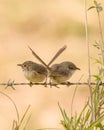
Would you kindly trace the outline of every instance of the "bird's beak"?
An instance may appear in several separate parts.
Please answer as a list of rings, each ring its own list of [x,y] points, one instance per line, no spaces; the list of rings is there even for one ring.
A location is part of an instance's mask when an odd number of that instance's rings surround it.
[[[80,68],[77,68],[77,70],[80,70]]]
[[[21,66],[22,68],[22,64],[17,64],[17,66]]]

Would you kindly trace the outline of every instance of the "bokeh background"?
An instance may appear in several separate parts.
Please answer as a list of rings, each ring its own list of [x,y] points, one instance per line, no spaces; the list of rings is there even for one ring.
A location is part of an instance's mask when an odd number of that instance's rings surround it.
[[[24,77],[21,69],[17,65],[18,63],[22,63],[27,60],[31,60],[40,63],[31,53],[27,46],[28,44],[47,64],[59,48],[60,48],[64,45],[67,45],[67,49],[58,57],[54,63],[58,63],[66,60],[71,61],[77,65],[82,70],[74,72],[75,73],[70,80],[70,82],[78,82],[81,77],[80,82],[86,82],[88,78],[88,71],[87,46],[85,40],[85,23],[84,0],[27,0],[23,1],[19,0],[0,0],[0,83],[7,82],[9,79],[14,80],[19,83],[22,82],[28,82]],[[61,85],[59,89],[54,87],[50,88],[50,87],[45,88],[44,86],[34,86],[31,88],[28,86],[23,86],[15,86],[16,90],[15,91],[9,87],[5,90],[5,86],[0,86],[0,90],[8,95],[13,99],[17,106],[19,111],[20,117],[22,117],[26,109],[29,104],[31,105],[31,109],[29,111],[32,115],[27,127],[27,130],[34,130],[40,128],[58,128],[63,129],[60,123],[62,117],[57,103],[59,102],[61,106],[65,109],[70,117],[71,103],[72,97],[76,86],[69,86],[71,87],[62,86]],[[96,58],[98,55],[98,50],[93,47],[94,42],[100,39],[98,27],[98,20],[96,12],[95,9],[88,11],[88,18],[89,40],[90,45],[91,65],[91,70],[92,74],[97,73],[97,66],[92,58]],[[5,130],[12,130],[12,122],[16,117],[15,110],[11,102],[4,96],[0,94],[0,129]],[[78,86],[76,94],[74,100],[73,109],[73,113],[79,113],[84,105],[89,95],[88,86]],[[102,30],[104,27],[104,13],[102,10],[101,14]],[[89,7],[93,5],[93,0],[89,0],[86,7]],[[104,7],[104,0],[98,0],[102,5]]]

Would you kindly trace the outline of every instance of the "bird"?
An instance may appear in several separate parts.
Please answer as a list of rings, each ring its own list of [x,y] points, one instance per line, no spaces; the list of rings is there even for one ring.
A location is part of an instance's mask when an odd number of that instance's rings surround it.
[[[51,71],[50,72],[49,76],[52,83],[60,84],[61,83],[65,82],[69,80],[76,70],[80,70],[80,68],[79,68],[73,63],[69,61],[64,61],[62,62],[57,64],[53,64],[50,68]]]
[[[34,62],[32,61],[26,61],[21,64],[17,64],[19,67],[20,65],[23,70],[25,78],[29,81],[30,81],[30,86],[32,86],[32,83],[35,82],[36,83],[37,82],[41,82],[45,81],[46,78],[48,73],[47,69],[42,65]]]

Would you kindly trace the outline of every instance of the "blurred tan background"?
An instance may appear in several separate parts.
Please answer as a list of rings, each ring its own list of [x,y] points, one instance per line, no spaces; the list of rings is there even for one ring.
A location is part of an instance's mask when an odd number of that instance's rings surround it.
[[[39,61],[33,57],[27,46],[27,45],[31,46],[36,53],[47,63],[49,62],[52,57],[56,52],[59,48],[66,44],[67,48],[65,52],[57,58],[57,60],[53,63],[57,63],[66,60],[71,61],[77,65],[82,70],[74,72],[75,73],[70,80],[70,82],[78,82],[81,77],[81,82],[86,82],[88,78],[87,47],[85,40],[85,32],[84,23],[85,19],[84,8],[84,4],[83,0],[46,0],[27,0],[23,1],[19,0],[0,0],[0,63],[0,83],[6,82],[10,79],[16,82],[28,82],[24,77],[21,69],[17,65],[18,63],[22,63],[27,60],[31,60],[37,62]],[[71,106],[71,102],[74,90],[76,86],[69,86],[71,87],[62,86],[58,89],[54,87],[50,88],[50,87],[46,88],[43,86],[34,86],[31,88],[28,86],[15,86],[16,90],[15,91],[10,88],[5,89],[5,86],[0,86],[0,91],[1,91],[9,95],[15,102],[18,108],[21,118],[26,109],[29,104],[31,105],[30,113],[32,113],[31,118],[27,127],[27,130],[34,130],[40,128],[64,128],[60,125],[60,121],[62,118],[61,113],[58,107],[57,103],[59,102],[62,107],[66,109],[66,112],[70,115]],[[14,108],[10,101],[7,98],[0,94],[0,129],[5,130],[12,130],[12,123],[13,119],[16,119],[16,116]],[[94,42],[100,39],[99,38],[98,21],[96,11],[93,9],[88,12],[89,35],[91,58],[96,58],[98,54],[97,50],[93,46]],[[89,95],[88,86],[78,86],[77,92],[74,100],[73,111],[79,113],[86,101]],[[92,74],[97,73],[97,65],[95,65],[94,60],[91,59],[91,64],[92,68],[91,70]],[[104,27],[104,12],[101,12],[102,30]],[[89,7],[93,5],[93,0],[86,5]],[[103,0],[99,0],[102,4],[104,6]]]

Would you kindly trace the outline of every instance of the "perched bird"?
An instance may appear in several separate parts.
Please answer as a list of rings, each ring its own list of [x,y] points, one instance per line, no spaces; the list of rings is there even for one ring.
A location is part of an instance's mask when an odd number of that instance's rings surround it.
[[[81,70],[73,63],[68,61],[64,61],[64,62],[57,64],[55,64],[51,66],[51,70],[49,75],[52,82],[53,83],[57,83],[57,84],[65,82],[70,79],[70,78],[76,70]]]
[[[24,75],[29,82],[30,80],[30,86],[31,86],[33,82],[41,82],[45,81],[46,78],[48,73],[47,70],[43,65],[35,63],[36,62],[30,61],[25,61],[25,62],[21,64],[17,64],[17,65],[22,67],[24,74]]]

